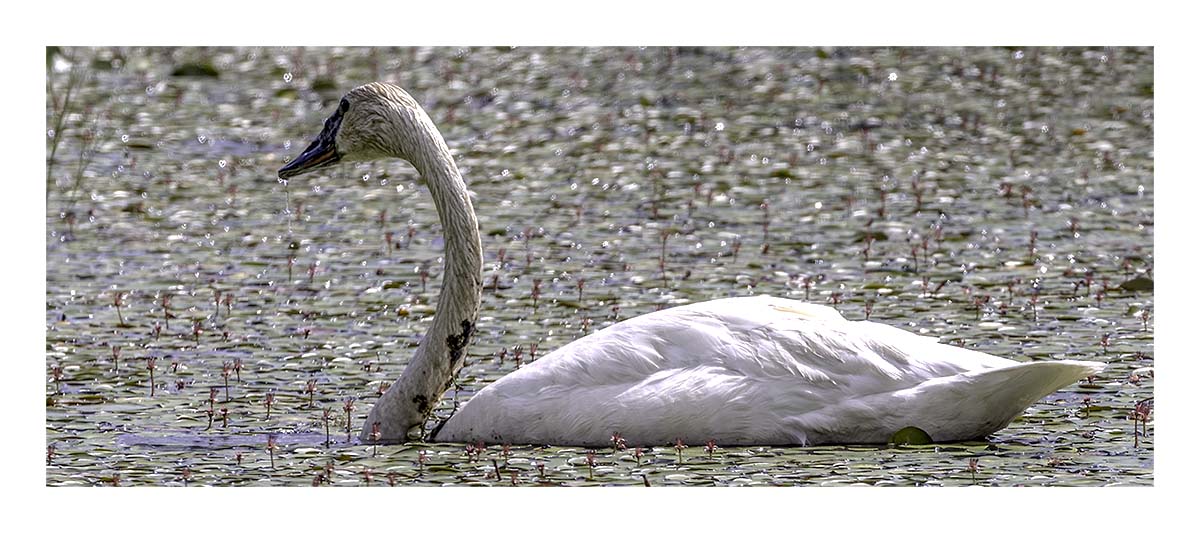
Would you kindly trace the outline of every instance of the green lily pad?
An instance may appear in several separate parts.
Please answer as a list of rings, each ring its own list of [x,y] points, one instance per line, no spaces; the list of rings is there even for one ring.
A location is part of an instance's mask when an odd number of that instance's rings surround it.
[[[215,67],[210,63],[204,62],[193,62],[191,63],[185,63],[178,66],[172,71],[172,76],[189,77],[210,77],[214,78],[219,77],[219,73]]]
[[[889,440],[890,444],[903,445],[919,445],[932,444],[933,440],[926,431],[914,426],[908,426],[894,433]]]
[[[1145,291],[1153,291],[1153,280],[1149,278],[1139,276],[1124,282],[1119,285],[1120,289],[1126,291],[1140,292]]]
[[[335,81],[327,77],[319,77],[314,79],[311,85],[311,89],[318,92],[323,91],[330,91],[337,90],[338,87]]]

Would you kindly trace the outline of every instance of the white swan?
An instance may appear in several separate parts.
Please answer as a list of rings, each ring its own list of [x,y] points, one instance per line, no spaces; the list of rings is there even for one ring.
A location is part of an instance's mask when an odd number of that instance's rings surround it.
[[[1105,368],[1101,363],[1069,361],[1018,362],[947,345],[882,324],[846,320],[833,308],[767,296],[715,300],[672,308],[630,319],[574,341],[476,392],[433,436],[437,441],[607,446],[616,432],[630,445],[664,445],[680,439],[693,445],[712,439],[723,445],[812,445],[826,443],[883,443],[905,426],[918,426],[938,442],[980,438],[1006,426],[1027,407],[1049,393]],[[394,84],[373,83],[350,90],[313,144],[278,172],[285,179],[342,161],[394,157],[409,160],[427,181],[445,233],[444,280],[434,319],[406,370],[373,407],[362,430],[362,442],[401,442],[424,423],[462,365],[480,306],[482,257],[477,221],[464,183],[440,132],[412,97]]]

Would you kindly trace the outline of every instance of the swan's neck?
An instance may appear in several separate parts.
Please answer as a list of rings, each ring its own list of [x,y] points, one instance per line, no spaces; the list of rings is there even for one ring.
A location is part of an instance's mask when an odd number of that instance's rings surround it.
[[[362,442],[371,442],[374,423],[379,422],[378,442],[405,442],[410,430],[424,423],[463,365],[467,345],[473,334],[480,304],[482,287],[481,279],[482,253],[477,220],[465,185],[445,141],[425,113],[417,110],[404,136],[397,136],[406,145],[393,147],[394,154],[408,159],[426,180],[444,232],[443,282],[434,318],[406,369],[374,406],[362,430]]]

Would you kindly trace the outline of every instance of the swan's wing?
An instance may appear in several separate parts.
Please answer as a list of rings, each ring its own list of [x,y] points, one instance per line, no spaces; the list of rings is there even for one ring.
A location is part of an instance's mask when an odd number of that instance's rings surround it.
[[[857,395],[904,388],[924,380],[976,370],[1010,366],[1013,361],[947,345],[885,324],[847,321],[833,308],[774,297],[750,297],[721,299],[663,310],[627,320],[564,346],[520,372],[532,381],[585,386],[638,382],[655,377],[658,373],[712,367],[750,378],[787,378],[816,388],[842,389]]]
[[[848,321],[832,308],[779,298],[761,296],[715,300],[668,309],[633,318],[572,342],[479,391],[447,424],[438,439],[581,444],[603,444],[615,430],[642,444],[673,435],[690,440],[713,438],[726,442],[808,442],[801,429],[804,415],[864,397],[876,397],[911,388],[932,379],[1015,365],[1013,361],[950,346],[887,325]]]

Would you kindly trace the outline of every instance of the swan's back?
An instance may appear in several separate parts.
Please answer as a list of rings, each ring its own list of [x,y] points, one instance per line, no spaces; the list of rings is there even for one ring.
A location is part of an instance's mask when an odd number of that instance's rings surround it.
[[[629,319],[571,343],[481,390],[447,423],[437,438],[446,441],[520,442],[603,446],[617,431],[632,445],[662,445],[680,438],[695,444],[711,439],[727,444],[815,444],[827,442],[883,442],[896,430],[915,424],[939,440],[955,440],[985,435],[1007,424],[1026,407],[1049,392],[1097,370],[1096,364],[1061,362],[1025,364],[943,344],[890,326],[862,321],[848,321],[832,308],[767,296],[723,299],[677,307]],[[1008,370],[1030,366],[1034,377]],[[968,427],[970,418],[980,419],[978,428]],[[1029,387],[1012,381],[1017,374]]]

